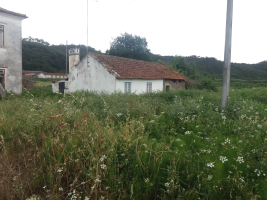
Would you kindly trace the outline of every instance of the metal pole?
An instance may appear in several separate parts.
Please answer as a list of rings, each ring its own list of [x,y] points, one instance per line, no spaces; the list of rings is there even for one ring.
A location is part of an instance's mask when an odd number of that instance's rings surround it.
[[[67,55],[67,50],[68,40],[66,40],[66,78],[67,76],[67,68],[68,56],[67,58],[68,53]]]
[[[233,12],[233,0],[228,0],[227,6],[227,10],[226,29],[225,48],[224,60],[223,77],[222,94],[222,98],[221,102],[222,108],[225,108],[228,102],[229,96],[230,78],[231,60],[231,53],[232,35],[232,30]]]

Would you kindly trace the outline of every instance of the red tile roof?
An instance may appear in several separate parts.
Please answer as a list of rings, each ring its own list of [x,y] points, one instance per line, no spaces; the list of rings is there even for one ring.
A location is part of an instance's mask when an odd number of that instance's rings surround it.
[[[24,14],[22,14],[11,11],[5,9],[0,7],[0,12],[6,13],[21,17],[25,18],[29,18]]]
[[[102,55],[93,53],[89,53],[93,56],[101,63],[110,71],[114,73],[118,78],[127,79],[166,79],[185,80],[186,82],[186,78],[182,77],[179,73],[173,70],[167,69],[168,68],[164,65],[156,63],[137,60],[107,55]]]
[[[66,76],[66,74],[60,73],[53,73],[41,72],[45,75],[53,75]]]

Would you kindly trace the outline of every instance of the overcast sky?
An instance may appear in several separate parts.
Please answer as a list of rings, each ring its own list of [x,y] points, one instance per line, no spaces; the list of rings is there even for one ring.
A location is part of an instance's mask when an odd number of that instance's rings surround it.
[[[226,13],[227,0],[112,0],[88,0],[89,22],[88,21],[89,31],[89,45],[97,50],[104,52],[109,49],[112,39],[125,32],[147,38],[148,46],[153,54],[168,55],[179,55],[186,56],[195,55],[203,57],[214,57],[223,61],[224,52]],[[28,19],[23,20],[22,37],[31,37],[43,39],[51,44],[65,44],[67,39],[72,44],[87,44],[86,32],[87,28],[87,0],[1,0],[0,7],[27,15]],[[232,45],[232,62],[245,63],[256,63],[267,60],[267,0],[234,0],[233,38]]]

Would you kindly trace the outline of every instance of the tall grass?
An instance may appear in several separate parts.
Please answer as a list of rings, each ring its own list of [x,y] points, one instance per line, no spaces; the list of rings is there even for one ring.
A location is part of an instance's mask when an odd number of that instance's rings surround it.
[[[112,95],[83,92],[62,95],[52,93],[44,87],[32,92],[25,92],[21,95],[10,95],[0,103],[0,199],[25,199],[35,194],[44,199],[181,199],[266,199],[266,176],[267,168],[266,161],[267,155],[266,116],[267,112],[266,89],[237,89],[231,90],[229,106],[224,111],[220,107],[220,93],[195,90],[183,90],[176,92],[171,91],[166,93],[152,93],[140,95],[116,93]]]

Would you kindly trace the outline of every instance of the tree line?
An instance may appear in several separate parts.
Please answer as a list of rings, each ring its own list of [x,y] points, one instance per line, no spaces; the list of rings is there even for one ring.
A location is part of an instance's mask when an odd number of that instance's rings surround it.
[[[113,39],[109,48],[105,53],[105,54],[152,62],[158,62],[167,66],[168,68],[179,71],[182,75],[192,79],[197,79],[201,76],[211,77],[213,79],[222,79],[223,62],[214,58],[193,56],[184,57],[180,56],[163,56],[151,53],[150,49],[148,49],[148,44],[145,38],[127,33],[125,33]],[[23,69],[26,70],[38,71],[55,72],[65,72],[66,64],[66,46],[62,44],[58,45],[51,45],[42,39],[28,37],[30,38],[24,38],[22,42],[23,58]],[[256,64],[232,63],[231,72],[231,78],[235,79],[252,80],[262,80],[266,79],[267,73],[267,60]],[[86,54],[87,50],[85,45],[76,45],[70,44],[67,48],[80,48],[80,52],[81,60]],[[98,51],[89,46],[88,51],[103,54],[101,51]]]

